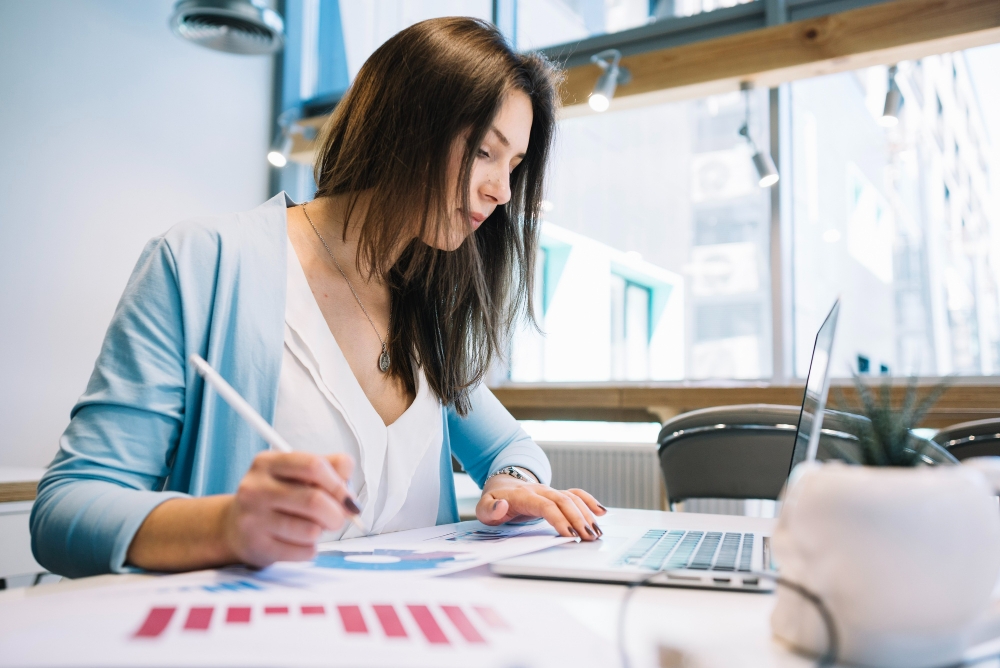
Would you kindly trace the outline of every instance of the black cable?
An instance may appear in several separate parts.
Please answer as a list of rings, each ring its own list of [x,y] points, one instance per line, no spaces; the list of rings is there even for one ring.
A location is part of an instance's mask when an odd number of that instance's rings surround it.
[[[792,582],[777,575],[764,572],[765,573],[754,573],[759,577],[768,578],[773,580],[777,586],[786,588],[796,593],[814,606],[821,617],[827,634],[827,651],[819,657],[817,664],[818,668],[824,668],[835,665],[839,648],[839,638],[833,617],[826,605],[819,596],[797,583]]]
[[[818,595],[801,585],[781,577],[777,574],[771,572],[753,571],[746,574],[751,576],[774,581],[776,585],[793,591],[811,604],[819,613],[827,634],[827,650],[818,659],[816,668],[828,668],[836,663],[839,650],[839,636],[833,616],[829,609]],[[625,642],[625,625],[627,617],[627,608],[634,593],[637,588],[649,585],[652,580],[658,577],[675,571],[655,571],[638,581],[626,583],[626,592],[622,600],[618,618],[618,648],[623,668],[630,668],[630,661]],[[966,668],[989,661],[1000,660],[1000,652],[998,652],[938,667],[939,668]]]
[[[817,668],[827,668],[835,664],[839,648],[839,638],[833,616],[820,597],[803,586],[781,577],[774,573],[755,571],[747,574],[755,577],[773,580],[777,586],[784,587],[796,593],[815,607],[821,618],[827,634],[827,651],[817,660]],[[648,586],[652,580],[673,571],[655,571],[638,581],[626,583],[626,592],[621,602],[618,619],[618,646],[622,667],[630,668],[630,662],[625,642],[625,626],[627,615],[627,607],[636,589],[643,586]],[[977,659],[977,663],[985,659]]]

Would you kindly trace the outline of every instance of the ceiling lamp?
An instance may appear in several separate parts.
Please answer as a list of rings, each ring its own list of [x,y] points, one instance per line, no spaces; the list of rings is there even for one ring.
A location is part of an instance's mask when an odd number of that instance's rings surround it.
[[[276,168],[282,168],[286,166],[293,146],[293,135],[300,135],[310,141],[315,140],[318,134],[316,128],[302,125],[297,122],[302,117],[299,108],[292,108],[282,113],[277,119],[278,131],[267,154],[267,161]]]
[[[897,66],[895,65],[889,68],[888,75],[888,88],[882,115],[878,120],[879,124],[887,128],[896,126],[899,121],[899,115],[903,105],[904,99],[895,79],[897,71]]]
[[[247,55],[258,55],[271,54],[282,49],[284,42],[284,24],[280,15],[263,4],[262,0],[179,0],[169,21],[172,31],[181,38],[202,46],[223,52]]]
[[[628,83],[632,78],[627,68],[620,66],[621,52],[616,49],[609,49],[591,56],[591,62],[598,65],[603,71],[597,81],[593,90],[588,99],[589,106],[596,112],[605,112],[608,108],[618,85]]]
[[[759,180],[758,185],[762,188],[767,188],[773,186],[779,181],[780,175],[769,152],[758,148],[750,135],[749,129],[750,117],[750,107],[749,92],[752,85],[748,82],[743,82],[740,87],[744,94],[745,114],[744,123],[738,133],[745,138],[751,148],[752,154],[752,161],[757,172]]]

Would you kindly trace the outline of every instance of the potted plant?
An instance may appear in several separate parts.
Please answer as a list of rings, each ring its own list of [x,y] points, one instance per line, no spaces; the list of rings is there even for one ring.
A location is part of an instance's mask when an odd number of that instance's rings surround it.
[[[952,665],[970,645],[1000,629],[1000,619],[989,616],[991,590],[1000,572],[1000,521],[994,496],[1000,479],[1000,465],[994,462],[965,465],[931,466],[940,462],[955,463],[940,446],[912,434],[914,428],[945,389],[942,384],[918,401],[916,380],[910,382],[901,407],[893,408],[889,384],[874,390],[855,377],[863,417],[855,431],[857,451],[840,457],[859,466],[839,461],[802,463],[793,473],[784,494],[782,509],[771,543],[780,574],[777,601],[771,619],[774,636],[798,650],[857,665],[910,668]]]

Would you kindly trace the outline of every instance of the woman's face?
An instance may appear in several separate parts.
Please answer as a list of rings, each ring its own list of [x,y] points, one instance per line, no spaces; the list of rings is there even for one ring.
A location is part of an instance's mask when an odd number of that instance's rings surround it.
[[[461,198],[458,188],[461,163],[466,143],[466,136],[457,137],[451,148],[447,175],[450,192],[454,193],[449,209],[452,214],[445,231],[436,235],[434,240],[424,238],[425,243],[445,251],[454,250],[491,215],[497,206],[507,203],[510,198],[510,174],[523,158],[527,150],[533,115],[530,98],[523,91],[512,91],[507,97],[477,152],[471,171],[469,198],[469,217],[463,216]]]

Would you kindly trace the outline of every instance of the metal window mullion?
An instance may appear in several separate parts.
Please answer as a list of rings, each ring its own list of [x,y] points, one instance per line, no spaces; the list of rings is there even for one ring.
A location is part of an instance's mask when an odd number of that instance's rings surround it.
[[[788,380],[795,376],[794,360],[795,354],[793,295],[793,228],[791,199],[793,183],[791,152],[791,132],[790,83],[769,90],[770,150],[781,178],[771,190],[770,234],[771,311],[772,315],[772,378],[776,381]]]

